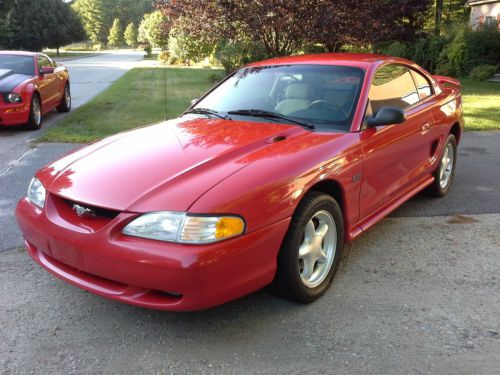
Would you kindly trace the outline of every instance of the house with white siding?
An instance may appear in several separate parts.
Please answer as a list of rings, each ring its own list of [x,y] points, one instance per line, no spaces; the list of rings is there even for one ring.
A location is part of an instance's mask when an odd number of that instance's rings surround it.
[[[468,0],[467,5],[471,7],[471,12],[470,23],[473,28],[476,29],[480,28],[485,25],[490,24],[497,22],[500,24],[500,0]]]

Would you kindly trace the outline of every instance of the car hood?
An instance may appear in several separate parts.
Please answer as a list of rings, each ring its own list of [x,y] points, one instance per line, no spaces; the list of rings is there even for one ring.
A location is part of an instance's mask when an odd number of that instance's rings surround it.
[[[79,150],[42,169],[37,175],[51,193],[80,203],[117,210],[135,212],[146,212],[160,210],[185,211],[203,194],[221,181],[253,161],[251,154],[257,159],[264,149],[274,147],[277,135],[279,140],[288,137],[302,137],[314,134],[300,127],[280,124],[212,119],[184,118],[175,120],[117,135]]]
[[[13,70],[0,69],[0,93],[10,93],[14,89],[20,84],[28,79],[32,78],[31,76],[23,74],[15,74]]]

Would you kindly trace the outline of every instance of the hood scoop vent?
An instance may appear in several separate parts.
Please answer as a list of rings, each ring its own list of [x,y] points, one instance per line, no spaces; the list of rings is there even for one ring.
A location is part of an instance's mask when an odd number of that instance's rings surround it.
[[[283,141],[287,139],[287,137],[282,135],[283,136],[276,136],[271,139],[271,143],[275,143]]]

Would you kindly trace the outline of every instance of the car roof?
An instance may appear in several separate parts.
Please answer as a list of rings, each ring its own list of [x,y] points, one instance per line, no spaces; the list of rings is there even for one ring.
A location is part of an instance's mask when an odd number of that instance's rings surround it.
[[[360,67],[360,68],[367,69],[373,65],[380,65],[386,62],[400,63],[410,65],[414,64],[410,61],[405,59],[378,54],[366,53],[323,53],[321,54],[312,54],[273,58],[249,64],[248,67],[257,66],[282,65],[314,64],[321,65],[340,65]]]
[[[31,56],[33,57],[37,55],[38,54],[37,52],[19,51],[14,51],[2,50],[4,51],[0,51],[0,55],[5,54],[12,55],[27,56]]]

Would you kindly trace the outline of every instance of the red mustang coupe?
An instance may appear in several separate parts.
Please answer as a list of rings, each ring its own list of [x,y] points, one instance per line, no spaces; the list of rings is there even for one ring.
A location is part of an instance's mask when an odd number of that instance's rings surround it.
[[[4,51],[0,51],[0,126],[19,125],[24,125],[32,129],[40,129],[42,122],[42,115],[56,108],[60,112],[69,112],[71,107],[71,100],[69,76],[67,68],[54,62],[47,55],[39,53]]]
[[[459,81],[449,78],[432,76],[408,60],[368,54],[325,54],[275,59],[252,64],[234,73],[196,102],[177,119],[113,136],[72,153],[40,170],[30,184],[27,196],[19,202],[16,213],[30,256],[49,272],[74,285],[99,295],[139,306],[167,310],[197,310],[224,303],[270,285],[278,295],[304,303],[314,301],[328,289],[337,270],[345,241],[351,241],[411,197],[424,189],[436,196],[444,196],[450,188],[455,171],[457,148],[464,125]]]

